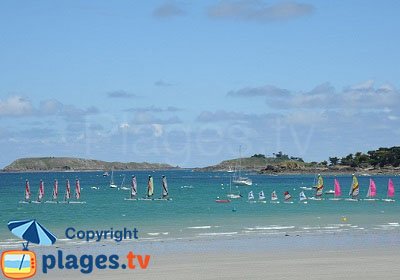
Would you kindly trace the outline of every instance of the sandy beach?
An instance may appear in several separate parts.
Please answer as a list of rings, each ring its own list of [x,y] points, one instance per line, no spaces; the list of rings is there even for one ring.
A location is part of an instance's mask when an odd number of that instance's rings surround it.
[[[96,255],[102,252],[117,252],[122,256],[128,249],[140,254],[147,253],[151,254],[151,262],[147,270],[95,270],[90,274],[83,274],[78,271],[68,270],[52,270],[46,275],[38,273],[38,279],[126,279],[130,278],[139,279],[399,279],[400,271],[398,264],[400,260],[400,240],[398,236],[350,236],[315,236],[260,238],[235,238],[226,240],[216,239],[143,243],[131,245],[116,246],[112,244],[100,246],[87,245],[63,248],[65,253],[90,254]],[[43,253],[48,253],[57,250],[48,248]],[[313,240],[316,241],[317,246],[312,245]],[[375,243],[368,245],[372,239]]]

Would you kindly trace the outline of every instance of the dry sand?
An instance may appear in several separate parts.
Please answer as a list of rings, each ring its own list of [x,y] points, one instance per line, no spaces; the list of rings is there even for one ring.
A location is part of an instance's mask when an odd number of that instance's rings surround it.
[[[222,253],[216,251],[196,253],[180,252],[165,252],[153,255],[148,270],[137,270],[94,270],[92,274],[84,275],[77,271],[51,271],[45,276],[38,273],[37,278],[42,279],[164,279],[178,280],[183,279],[301,279],[363,279],[400,279],[400,246],[385,246],[383,247],[376,247],[356,249],[353,247],[319,251],[314,248],[301,250],[268,251],[242,252],[226,251]]]

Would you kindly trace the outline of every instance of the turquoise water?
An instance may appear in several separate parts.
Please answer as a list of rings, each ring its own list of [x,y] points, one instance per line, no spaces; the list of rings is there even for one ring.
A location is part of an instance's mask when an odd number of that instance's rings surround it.
[[[109,177],[103,177],[101,172],[35,173],[18,173],[0,174],[0,243],[4,245],[17,240],[8,230],[7,225],[8,220],[29,219],[35,218],[61,239],[65,238],[65,228],[70,227],[86,230],[104,230],[130,228],[136,227],[139,231],[139,239],[149,239],[206,238],[211,236],[297,234],[318,234],[342,232],[359,232],[363,231],[374,232],[391,231],[399,233],[400,227],[400,197],[396,193],[396,203],[362,201],[358,202],[342,201],[310,201],[306,204],[297,203],[301,186],[312,186],[314,182],[314,175],[296,175],[274,176],[247,174],[253,181],[253,187],[237,187],[244,197],[226,204],[214,203],[217,197],[225,198],[229,188],[229,173],[192,172],[188,170],[152,172],[143,171],[127,172],[114,172],[115,184],[121,184],[124,173],[127,177],[126,186],[129,187],[130,175],[137,175],[139,197],[144,196],[149,173],[154,177],[155,197],[161,196],[161,175],[167,175],[170,194],[172,201],[125,201],[124,198],[129,196],[129,191],[109,189]],[[45,181],[45,200],[50,200],[53,180],[58,178],[60,197],[65,193],[65,179],[70,179],[72,193],[74,189],[74,181],[77,176],[80,180],[82,189],[81,197],[85,204],[18,204],[24,198],[25,179],[29,179],[33,198],[36,198],[40,178]],[[258,192],[264,190],[267,200],[274,189],[282,200],[284,190],[288,190],[293,196],[294,204],[247,203],[247,194],[251,189],[258,198]],[[400,185],[400,176],[374,176],[378,191],[378,198],[385,198],[388,178],[392,178],[397,189]],[[351,176],[338,176],[345,198],[352,181]],[[359,177],[360,189],[360,198],[366,195],[370,177]],[[333,188],[333,176],[324,176],[325,190]],[[314,191],[305,191],[310,197]]]

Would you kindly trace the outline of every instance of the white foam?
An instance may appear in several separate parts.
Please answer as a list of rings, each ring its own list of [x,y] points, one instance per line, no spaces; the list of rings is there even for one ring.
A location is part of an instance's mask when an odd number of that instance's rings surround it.
[[[389,226],[398,227],[400,226],[400,224],[395,222],[393,223],[388,223]]]
[[[294,226],[269,226],[265,227],[259,226],[255,226],[257,227],[249,227],[244,229],[251,230],[277,230],[288,229],[292,229],[296,227]]]
[[[197,234],[200,236],[217,236],[232,235],[238,234],[238,232],[216,232],[212,233],[203,233]]]
[[[186,227],[189,229],[209,229],[212,227],[208,225],[206,226],[198,226]]]
[[[146,233],[151,236],[157,236],[161,234],[158,232],[154,232],[156,233]]]

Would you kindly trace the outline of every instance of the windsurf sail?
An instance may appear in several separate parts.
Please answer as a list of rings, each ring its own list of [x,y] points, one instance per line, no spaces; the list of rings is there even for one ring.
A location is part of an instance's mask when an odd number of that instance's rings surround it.
[[[80,199],[81,191],[79,179],[76,179],[75,195],[76,199],[78,200]]]
[[[336,197],[340,197],[341,195],[341,189],[339,181],[335,178],[334,181],[334,196]]]
[[[29,201],[31,197],[30,187],[29,182],[30,181],[26,180],[25,189],[25,201]]]
[[[40,180],[39,190],[38,197],[38,201],[41,202],[44,196],[44,184],[43,180]]]
[[[162,178],[162,198],[164,198],[168,197],[168,189],[167,180],[165,175],[163,175]]]
[[[318,176],[318,180],[316,188],[316,192],[315,196],[317,197],[321,197],[323,193],[324,184],[322,176],[319,173]]]
[[[134,175],[132,176],[131,187],[131,198],[135,198],[137,194],[137,183],[136,176]]]
[[[367,195],[367,198],[372,198],[376,196],[376,185],[373,179],[371,178],[370,177],[370,182]]]
[[[65,200],[69,200],[71,197],[70,183],[68,179],[66,181],[66,187]]]
[[[387,197],[392,197],[390,198],[394,197],[395,193],[394,183],[393,183],[392,179],[389,179],[388,184]]]
[[[287,191],[284,192],[284,197],[285,201],[286,201],[290,200],[292,196],[291,197],[290,193]]]
[[[263,190],[259,192],[259,200],[265,200],[265,195],[263,191]]]
[[[357,177],[354,175],[353,174],[353,179],[349,194],[353,199],[356,199],[358,197],[359,193],[359,185]]]
[[[271,194],[271,200],[274,201],[278,200],[278,198],[276,192],[277,191],[273,191]]]
[[[149,176],[148,181],[147,193],[147,197],[149,197],[153,196],[154,192],[154,189],[153,178],[150,174]]]
[[[301,191],[299,195],[300,202],[301,201],[307,200],[307,198],[304,192],[305,191]]]
[[[253,191],[250,191],[248,194],[248,200],[254,200],[254,196]]]
[[[57,200],[58,196],[58,183],[57,179],[54,180],[53,191],[52,196],[53,200]]]

